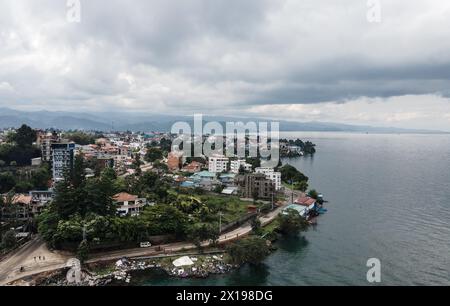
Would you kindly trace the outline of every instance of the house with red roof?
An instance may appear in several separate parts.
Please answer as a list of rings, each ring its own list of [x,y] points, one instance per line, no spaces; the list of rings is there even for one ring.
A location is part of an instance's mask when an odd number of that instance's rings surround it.
[[[117,206],[117,211],[120,216],[124,216],[128,215],[135,216],[139,215],[142,210],[147,204],[147,200],[144,198],[139,198],[138,196],[129,194],[130,193],[122,192],[113,196],[114,201]]]

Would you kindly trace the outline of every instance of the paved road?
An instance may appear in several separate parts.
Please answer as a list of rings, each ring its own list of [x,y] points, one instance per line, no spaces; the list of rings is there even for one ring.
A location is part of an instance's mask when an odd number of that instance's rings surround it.
[[[36,236],[30,241],[20,248],[9,255],[3,260],[0,263],[0,285],[3,285],[11,281],[38,273],[53,270],[57,267],[63,267],[69,257],[58,252],[51,252],[46,246],[45,242]],[[24,268],[24,272],[19,271],[22,266]]]
[[[103,261],[107,261],[119,259],[125,257],[129,258],[138,257],[154,256],[154,255],[178,252],[184,250],[186,251],[197,248],[194,244],[187,242],[177,242],[179,243],[174,243],[162,245],[156,247],[144,248],[146,249],[140,248],[114,251],[96,254],[92,256],[86,263],[93,263]],[[225,244],[248,235],[252,230],[251,225],[246,224],[230,232],[221,235],[218,240],[218,244]],[[263,227],[264,226],[273,221],[283,208],[281,207],[260,218]],[[211,245],[211,241],[206,241],[202,243],[203,248]]]
[[[39,273],[57,270],[65,267],[66,263],[71,257],[70,255],[49,251],[44,242],[40,238],[35,238],[26,245],[12,254],[0,263],[0,285],[4,285],[10,282]],[[169,254],[174,252],[185,251],[196,249],[194,244],[186,242],[179,242],[177,243],[167,244],[159,246],[160,250],[155,247],[147,248],[140,248],[114,251],[94,254],[86,263],[92,263],[106,261],[115,260],[125,257],[130,258],[152,256],[162,254]],[[245,224],[240,227],[230,232],[223,234],[219,237],[218,244],[225,244],[248,235],[252,230],[251,225]],[[278,215],[282,211],[283,207],[281,207],[260,218],[263,227],[273,221]],[[201,246],[206,247],[211,245],[211,241],[204,241]],[[25,267],[25,271],[21,273],[20,268],[21,266]],[[41,261],[34,258],[41,255]],[[45,255],[45,260],[42,259]]]

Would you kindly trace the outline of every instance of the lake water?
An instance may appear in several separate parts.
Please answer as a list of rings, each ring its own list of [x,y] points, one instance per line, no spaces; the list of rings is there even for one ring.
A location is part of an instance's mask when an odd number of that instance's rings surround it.
[[[298,138],[316,143],[318,152],[312,157],[306,157],[284,161],[293,165],[310,177],[310,185],[325,195],[327,202],[328,213],[320,217],[318,226],[297,238],[285,239],[278,242],[278,250],[269,256],[262,266],[256,267],[246,266],[228,275],[215,276],[203,280],[180,280],[168,278],[161,272],[153,272],[141,281],[146,285],[367,285],[366,274],[368,269],[366,265],[368,258],[378,258],[381,262],[382,285],[450,285],[450,135],[411,135],[328,133],[309,133],[284,133],[283,137]]]

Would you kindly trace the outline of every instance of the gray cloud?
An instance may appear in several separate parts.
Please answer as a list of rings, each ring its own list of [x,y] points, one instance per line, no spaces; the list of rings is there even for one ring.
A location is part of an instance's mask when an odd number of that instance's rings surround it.
[[[144,111],[174,112],[203,111],[229,112],[233,109],[243,111],[259,105],[341,103],[365,97],[382,98],[429,95],[450,97],[450,4],[445,0],[420,1],[381,0],[382,22],[378,24],[368,23],[366,1],[350,0],[335,2],[320,0],[211,0],[156,1],[82,0],[82,19],[80,24],[67,23],[65,1],[39,0],[2,1],[0,7],[0,106],[13,105],[19,107],[98,110],[110,108]]]

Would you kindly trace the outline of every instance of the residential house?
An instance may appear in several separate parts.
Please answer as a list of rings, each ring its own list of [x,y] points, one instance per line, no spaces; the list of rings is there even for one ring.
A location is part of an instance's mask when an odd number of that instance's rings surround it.
[[[118,215],[123,216],[129,215],[133,216],[137,216],[147,204],[147,200],[144,198],[138,198],[138,196],[134,195],[124,192],[116,194],[112,197],[117,206],[117,211]]]
[[[198,162],[194,161],[184,167],[182,170],[184,172],[191,173],[195,173],[200,172],[203,166],[204,165]]]
[[[31,191],[29,192],[29,196],[31,196],[31,212],[33,215],[37,215],[41,213],[44,208],[52,201],[54,196],[54,192],[51,190],[47,190],[43,191]]]

